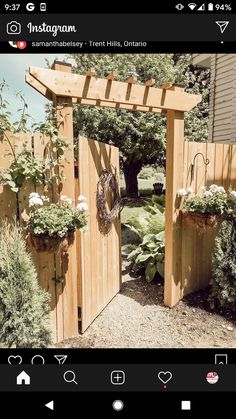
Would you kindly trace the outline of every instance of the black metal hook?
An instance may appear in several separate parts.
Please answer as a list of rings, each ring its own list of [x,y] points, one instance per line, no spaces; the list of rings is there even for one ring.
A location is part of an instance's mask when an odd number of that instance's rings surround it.
[[[200,155],[202,156],[203,160],[205,166],[209,164],[210,163],[209,159],[204,157],[203,153],[199,152],[195,154],[193,161],[193,163],[191,163],[191,182],[193,182],[194,178],[194,177],[195,161],[197,156]]]

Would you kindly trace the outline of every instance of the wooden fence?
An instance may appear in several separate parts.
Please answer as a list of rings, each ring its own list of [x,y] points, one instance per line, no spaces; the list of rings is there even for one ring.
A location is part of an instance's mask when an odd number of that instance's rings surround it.
[[[174,210],[176,214],[176,221],[173,225],[176,232],[176,237],[178,241],[173,243],[167,242],[166,249],[167,260],[168,262],[169,252],[173,251],[173,263],[176,267],[177,274],[175,282],[176,286],[172,295],[167,294],[170,284],[167,280],[171,278],[166,277],[167,282],[165,286],[166,290],[165,301],[167,305],[172,306],[178,302],[182,297],[190,293],[205,287],[209,284],[211,273],[211,257],[217,228],[197,229],[186,223],[181,214],[178,200],[175,199],[176,202]],[[176,151],[174,154],[174,161],[183,162],[183,169],[173,175],[180,179],[178,186],[174,188],[175,198],[179,187],[187,188],[191,187],[197,195],[201,195],[201,190],[202,186],[208,186],[212,184],[222,185],[226,189],[231,188],[236,189],[236,145],[228,144],[186,142],[176,146]],[[191,166],[197,153],[203,153],[195,158],[194,178],[191,177]],[[209,159],[209,164],[205,165],[203,159],[203,155],[205,159]]]
[[[79,330],[84,331],[110,300],[120,290],[120,219],[116,221],[109,232],[105,233],[100,230],[96,207],[96,184],[103,168],[111,170],[119,177],[119,150],[115,147],[99,143],[82,137],[79,143],[79,157],[78,178],[74,176],[72,186],[74,195],[69,197],[77,200],[79,192],[87,197],[89,206],[88,217],[88,232],[84,233],[78,232],[67,257],[62,257],[57,254],[37,253],[31,246],[30,249],[38,274],[40,285],[50,293],[51,319],[54,343],[77,335]],[[49,139],[39,133],[35,133],[33,137],[29,134],[18,134],[14,136],[10,133],[6,133],[11,140],[12,144],[17,147],[17,153],[21,151],[23,144],[40,160],[44,159],[44,148]],[[19,193],[18,200],[20,216],[20,221],[23,225],[25,216],[29,212],[28,199],[31,192],[36,192],[47,195],[55,203],[58,199],[57,192],[50,188],[27,183],[23,185]],[[11,191],[8,186],[0,186],[0,217],[10,220],[17,215],[17,198],[15,193]],[[4,142],[0,143],[0,171],[8,168],[12,160],[9,146]],[[65,282],[57,282],[63,277]]]

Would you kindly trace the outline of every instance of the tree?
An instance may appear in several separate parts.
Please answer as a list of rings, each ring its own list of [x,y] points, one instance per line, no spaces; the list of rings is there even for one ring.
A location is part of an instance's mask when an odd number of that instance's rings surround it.
[[[166,125],[166,117],[162,115],[149,113],[135,112],[123,110],[117,110],[80,105],[74,110],[74,128],[76,137],[79,133],[83,133],[89,137],[114,145],[120,148],[121,166],[124,173],[126,186],[126,194],[130,197],[138,197],[138,185],[137,178],[138,174],[144,165],[153,164],[158,163],[160,157],[165,149]],[[193,73],[191,79],[187,71],[190,61],[190,56],[185,54],[177,56],[170,54],[76,54],[72,56],[75,62],[73,69],[76,73],[84,74],[89,68],[94,67],[99,77],[104,77],[112,71],[118,71],[118,80],[125,80],[132,74],[138,74],[138,83],[142,84],[150,78],[154,78],[157,86],[167,82],[184,84],[186,87],[191,82],[196,92],[196,87],[194,83],[196,79]],[[186,129],[191,139],[191,130],[192,124],[187,121],[187,125]],[[201,119],[201,123],[205,128],[206,124],[206,118]],[[197,122],[196,122],[192,131],[194,137]],[[196,116],[193,112],[192,118]],[[198,121],[199,117],[194,118]]]
[[[26,248],[26,243],[21,230],[17,225],[10,225],[5,220],[0,225],[0,322],[0,347],[33,348],[45,348],[51,344],[51,333],[49,325],[49,316],[50,310],[49,303],[49,296],[38,284],[36,271],[29,253]]]

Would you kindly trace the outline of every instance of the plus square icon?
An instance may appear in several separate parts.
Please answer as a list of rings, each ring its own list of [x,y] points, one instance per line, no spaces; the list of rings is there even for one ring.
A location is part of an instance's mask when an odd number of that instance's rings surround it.
[[[123,385],[125,382],[125,372],[120,370],[115,370],[111,372],[111,383],[114,385]]]

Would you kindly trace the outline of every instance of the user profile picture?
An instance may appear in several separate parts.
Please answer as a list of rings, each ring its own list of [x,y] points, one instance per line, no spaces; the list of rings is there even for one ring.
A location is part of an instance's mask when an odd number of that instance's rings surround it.
[[[215,372],[209,372],[206,377],[207,382],[210,384],[216,384],[218,382],[219,378],[218,374]]]

